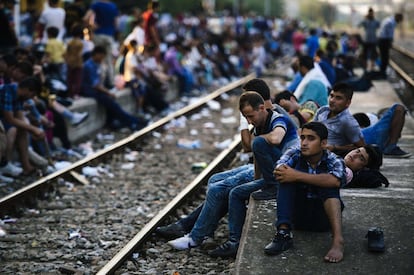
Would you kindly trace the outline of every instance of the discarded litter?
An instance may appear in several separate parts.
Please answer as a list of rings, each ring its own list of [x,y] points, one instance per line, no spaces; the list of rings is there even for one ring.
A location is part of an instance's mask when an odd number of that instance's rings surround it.
[[[124,155],[125,160],[130,161],[132,162],[137,160],[137,157],[139,153],[138,151],[133,151],[129,152],[130,153]]]
[[[220,110],[221,106],[219,102],[214,100],[211,100],[207,102],[207,106],[212,110],[216,111]]]
[[[227,139],[221,142],[215,142],[214,144],[215,148],[220,149],[222,150],[227,148],[232,142],[232,139]]]
[[[195,162],[197,163],[193,163],[191,169],[194,172],[199,172],[201,171],[209,165],[205,162]]]
[[[68,233],[68,237],[69,241],[70,239],[79,238],[81,237],[81,234],[79,229],[70,229]]]
[[[201,148],[201,144],[200,140],[191,140],[182,138],[177,141],[177,145],[179,148],[190,149],[197,149]]]
[[[131,162],[127,163],[125,163],[121,165],[121,169],[126,170],[130,170],[134,168],[135,164]]]
[[[234,116],[230,116],[228,117],[224,117],[220,119],[221,123],[226,124],[234,124],[238,122],[237,118]]]

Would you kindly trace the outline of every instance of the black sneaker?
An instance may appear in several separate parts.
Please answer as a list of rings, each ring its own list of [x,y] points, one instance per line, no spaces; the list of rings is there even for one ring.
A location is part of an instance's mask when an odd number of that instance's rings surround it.
[[[373,227],[368,230],[368,232],[365,237],[368,239],[368,250],[372,252],[384,252],[385,250],[384,237],[383,231],[380,229],[382,228]]]
[[[267,200],[276,199],[277,195],[278,189],[276,185],[269,185],[265,187],[264,187],[261,189],[252,193],[251,196],[256,200]]]
[[[208,252],[209,255],[213,257],[230,258],[234,258],[236,257],[239,244],[238,242],[234,242],[229,240],[219,246],[215,249]]]
[[[413,154],[404,151],[399,147],[397,146],[392,149],[392,150],[384,152],[384,157],[391,158],[408,158]]]
[[[186,232],[182,225],[180,223],[176,222],[177,223],[170,224],[166,226],[158,227],[155,232],[159,235],[167,239],[175,239],[183,236],[189,232]]]
[[[281,229],[276,232],[276,233],[271,243],[268,244],[264,249],[265,254],[270,255],[277,255],[281,253],[282,252],[287,250],[293,246],[293,234],[288,230]]]

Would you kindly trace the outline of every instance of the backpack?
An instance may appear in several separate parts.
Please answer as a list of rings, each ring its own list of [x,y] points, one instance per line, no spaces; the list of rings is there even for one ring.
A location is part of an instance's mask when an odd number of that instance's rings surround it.
[[[389,186],[389,182],[385,176],[378,170],[374,169],[365,169],[367,170],[362,170],[356,174],[354,174],[354,176],[350,183],[345,186],[347,188],[374,188],[381,187],[383,184],[386,188],[387,187]]]

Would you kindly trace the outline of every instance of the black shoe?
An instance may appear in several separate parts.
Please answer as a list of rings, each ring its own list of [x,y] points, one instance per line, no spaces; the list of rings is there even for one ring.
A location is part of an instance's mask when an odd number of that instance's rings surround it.
[[[368,239],[368,250],[372,252],[384,252],[385,250],[384,237],[383,231],[380,229],[382,228],[373,227],[368,230],[368,232],[365,237]]]
[[[234,242],[229,240],[219,246],[215,249],[208,252],[209,255],[213,257],[230,258],[234,258],[236,257],[239,244],[238,242]]]
[[[271,243],[268,244],[264,249],[265,254],[270,255],[277,255],[287,250],[293,246],[293,237],[292,233],[288,230],[279,229],[276,233]]]
[[[271,185],[264,187],[261,189],[252,193],[251,196],[256,200],[267,200],[276,199],[277,197],[277,195],[278,189],[276,185]]]
[[[167,239],[174,239],[179,238],[183,236],[189,232],[186,232],[182,225],[180,223],[176,222],[177,223],[170,224],[166,226],[158,227],[155,232],[159,235]]]

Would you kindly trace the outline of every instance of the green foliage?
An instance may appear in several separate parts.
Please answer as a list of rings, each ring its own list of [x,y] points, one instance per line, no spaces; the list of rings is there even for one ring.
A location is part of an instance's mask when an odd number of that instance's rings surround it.
[[[312,1],[300,1],[300,18],[311,26],[321,26],[325,25],[329,27],[331,26],[335,20],[336,12],[336,7],[333,5],[326,2]]]

